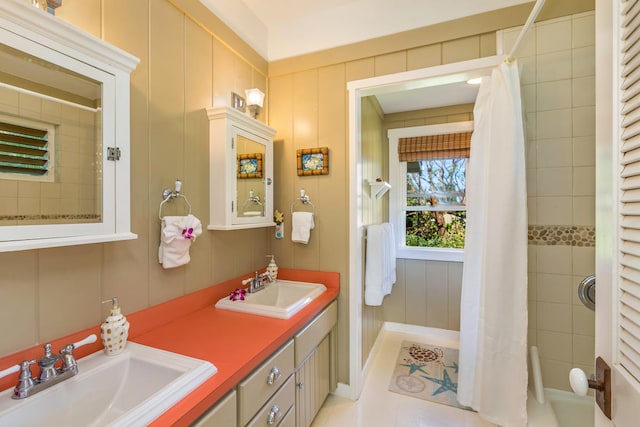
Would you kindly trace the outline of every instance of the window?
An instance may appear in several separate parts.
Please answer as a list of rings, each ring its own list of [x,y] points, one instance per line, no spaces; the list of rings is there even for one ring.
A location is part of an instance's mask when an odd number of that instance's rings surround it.
[[[458,261],[462,261],[465,234],[466,214],[465,196],[470,140],[473,127],[473,122],[460,122],[449,124],[395,129],[389,130],[389,166],[392,189],[389,206],[390,220],[396,228],[397,253],[400,258]]]
[[[51,156],[53,152],[54,134],[54,125],[3,116],[0,116],[0,173],[3,179],[9,178],[26,180],[53,181],[53,162]]]

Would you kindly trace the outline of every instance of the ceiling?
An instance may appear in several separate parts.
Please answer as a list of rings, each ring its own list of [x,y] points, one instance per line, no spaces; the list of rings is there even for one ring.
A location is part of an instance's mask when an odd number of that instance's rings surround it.
[[[269,61],[279,60],[435,24],[532,1],[526,0],[371,0],[199,0],[262,56]],[[454,87],[434,87],[393,94],[378,95],[378,99],[385,113],[389,113],[461,103],[474,102],[478,86],[470,87],[463,83]]]

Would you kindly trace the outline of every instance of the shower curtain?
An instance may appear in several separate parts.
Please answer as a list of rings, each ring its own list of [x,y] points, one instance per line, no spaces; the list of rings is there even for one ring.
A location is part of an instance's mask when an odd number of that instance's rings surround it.
[[[492,71],[491,77],[482,82],[474,110],[474,130],[472,138],[467,183],[467,219],[461,303],[460,350],[458,396],[459,402],[476,410],[483,419],[505,427],[526,427],[527,365],[526,359],[527,341],[527,225],[524,133],[517,60],[511,62],[504,62]]]

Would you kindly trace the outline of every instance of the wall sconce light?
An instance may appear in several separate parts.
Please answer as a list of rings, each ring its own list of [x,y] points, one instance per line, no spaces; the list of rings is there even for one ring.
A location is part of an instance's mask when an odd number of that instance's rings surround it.
[[[245,90],[246,104],[250,111],[253,118],[257,118],[263,105],[265,94],[258,89],[254,88]]]

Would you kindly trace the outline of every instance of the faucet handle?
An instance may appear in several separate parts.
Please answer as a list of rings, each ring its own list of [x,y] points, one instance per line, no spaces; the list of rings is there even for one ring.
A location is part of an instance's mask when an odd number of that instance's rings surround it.
[[[12,398],[24,398],[28,396],[29,391],[35,384],[30,367],[30,365],[35,364],[37,360],[23,360],[19,365],[15,365],[20,367],[20,373],[17,385],[14,389],[13,393]]]
[[[72,344],[73,348],[74,349],[78,348],[87,344],[93,343],[97,341],[97,337],[96,334],[90,334],[90,335],[83,339]]]
[[[74,344],[69,344],[60,350],[60,354],[62,361],[62,372],[65,372],[69,370],[77,370],[77,363],[73,355]]]
[[[96,342],[97,338],[96,334],[91,334],[85,338],[75,343],[66,345],[65,347],[60,350],[60,357],[62,360],[62,371],[65,372],[69,370],[73,370],[77,374],[77,363],[73,354],[73,350],[84,345]]]
[[[20,373],[19,379],[22,380],[26,380],[31,379],[32,375],[31,373],[30,366],[31,365],[36,363],[36,362],[35,358],[34,360],[25,360],[20,363],[20,364],[14,366],[18,366],[21,372]]]

